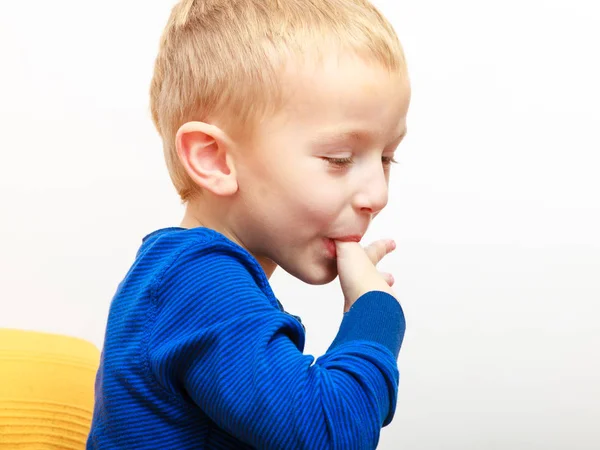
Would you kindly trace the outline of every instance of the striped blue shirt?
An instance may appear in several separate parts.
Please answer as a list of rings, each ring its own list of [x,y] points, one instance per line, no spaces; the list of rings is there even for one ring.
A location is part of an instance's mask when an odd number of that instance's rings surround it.
[[[398,301],[388,294],[376,291],[363,295],[344,316],[338,334],[326,353],[318,358],[303,354],[305,335],[300,319],[285,312],[273,293],[261,266],[247,251],[217,232],[204,228],[167,228],[146,236],[129,271],[119,286],[111,304],[101,361],[96,380],[96,396],[92,426],[87,445],[88,449],[345,449],[376,449],[381,427],[390,423],[395,410],[399,375],[396,362],[405,330],[404,316]]]

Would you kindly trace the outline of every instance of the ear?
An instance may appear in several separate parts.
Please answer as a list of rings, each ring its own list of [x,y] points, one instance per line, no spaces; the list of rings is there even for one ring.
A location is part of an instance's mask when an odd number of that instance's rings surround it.
[[[188,122],[181,126],[176,135],[175,142],[179,158],[183,166],[190,177],[200,188],[207,190],[219,196],[228,196],[237,192],[238,186],[236,174],[231,153],[232,142],[222,130],[216,126],[201,122]]]

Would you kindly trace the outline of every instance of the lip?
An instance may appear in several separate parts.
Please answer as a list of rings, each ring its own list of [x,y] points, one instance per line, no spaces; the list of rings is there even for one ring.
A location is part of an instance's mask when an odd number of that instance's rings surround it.
[[[362,235],[350,235],[346,236],[336,237],[329,238],[335,241],[348,242],[360,242],[362,238]]]
[[[348,236],[343,236],[332,238],[325,238],[324,240],[326,249],[329,257],[335,259],[337,255],[337,251],[335,241],[346,242],[358,242],[362,239],[362,235],[346,235]]]
[[[327,256],[333,259],[335,259],[337,255],[336,245],[334,240],[329,238],[325,238],[323,239],[325,246],[325,248],[327,252]]]

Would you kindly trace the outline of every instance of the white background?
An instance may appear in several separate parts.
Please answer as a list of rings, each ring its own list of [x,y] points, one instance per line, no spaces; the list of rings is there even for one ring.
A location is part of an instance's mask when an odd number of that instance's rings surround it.
[[[382,265],[396,274],[396,290],[407,315],[408,329],[400,357],[401,381],[395,421],[382,432],[381,449],[512,449],[600,449],[600,151],[600,19],[597,2],[580,0],[545,1],[381,0],[376,2],[394,23],[408,57],[413,86],[408,135],[398,155],[401,164],[394,169],[389,208],[378,218],[368,238],[393,236],[400,246]],[[145,234],[157,228],[178,224],[183,212],[164,167],[160,141],[150,122],[147,93],[159,37],[173,1],[0,0],[0,325],[64,333],[86,338],[101,346],[109,302]],[[317,356],[326,350],[340,322],[342,297],[336,282],[324,287],[307,287],[280,271],[272,279],[274,290],[289,311],[302,316],[308,330],[307,351]]]

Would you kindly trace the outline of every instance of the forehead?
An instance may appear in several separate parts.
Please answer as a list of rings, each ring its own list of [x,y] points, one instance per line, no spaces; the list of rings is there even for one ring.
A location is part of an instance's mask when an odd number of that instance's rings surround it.
[[[368,130],[373,133],[390,134],[398,135],[404,129],[410,98],[410,84],[406,72],[391,72],[380,65],[366,60],[354,54],[337,54],[318,62],[292,63],[287,65],[282,77],[283,106],[279,117],[298,126],[313,130],[326,131],[327,128],[352,130]]]

